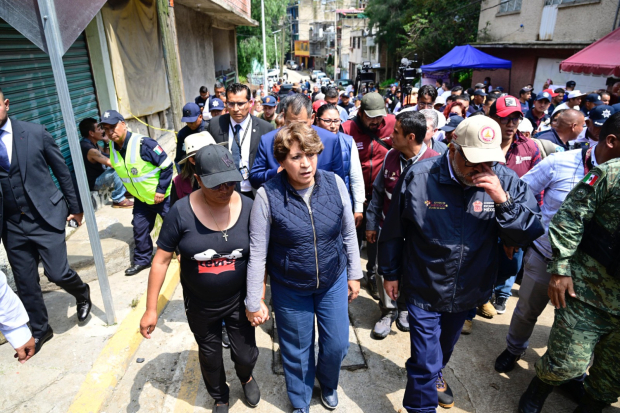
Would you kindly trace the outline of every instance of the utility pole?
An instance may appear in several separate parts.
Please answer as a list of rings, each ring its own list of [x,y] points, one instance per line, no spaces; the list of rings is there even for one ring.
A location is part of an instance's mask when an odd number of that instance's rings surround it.
[[[266,44],[265,23],[264,0],[261,0],[261,5],[262,27],[262,35],[263,57],[263,62],[264,66],[263,71],[263,84],[266,91],[268,87],[267,67]]]
[[[284,57],[285,53],[284,50],[286,31],[288,19],[287,15],[287,20],[283,22],[282,28],[281,43],[281,47],[280,68],[280,79],[283,78],[284,64]]]

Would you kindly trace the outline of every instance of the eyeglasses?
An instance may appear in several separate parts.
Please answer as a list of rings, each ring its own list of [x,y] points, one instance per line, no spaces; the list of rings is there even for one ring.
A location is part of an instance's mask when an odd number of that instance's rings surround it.
[[[460,149],[460,146],[457,150],[459,153],[463,158],[465,162],[465,166],[468,167],[474,167],[478,165],[483,164],[481,163],[471,163],[466,157],[461,147]],[[483,163],[490,167],[494,167],[499,163],[497,162],[483,162]]]
[[[434,106],[434,104],[432,103],[418,102],[418,109],[432,109]]]
[[[341,119],[329,119],[317,118],[326,124],[328,125],[332,125],[332,124],[336,125],[341,123]]]
[[[229,101],[225,104],[230,108],[234,108],[235,106],[242,107],[248,103],[248,101],[240,102],[233,102]]]
[[[227,183],[223,183],[209,189],[213,190],[217,190],[216,191],[221,189],[225,186],[226,187],[225,189],[232,187],[236,185],[236,182],[225,182]]]
[[[523,120],[523,116],[518,116],[520,117],[511,117],[499,118],[499,123],[505,125],[506,125],[512,122],[513,123],[517,125]]]

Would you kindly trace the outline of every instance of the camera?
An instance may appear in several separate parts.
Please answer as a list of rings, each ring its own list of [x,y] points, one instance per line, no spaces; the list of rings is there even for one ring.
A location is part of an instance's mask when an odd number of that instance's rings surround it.
[[[399,85],[403,102],[403,107],[407,107],[408,105],[407,101],[410,97],[414,83],[418,80],[418,78],[421,73],[421,69],[419,68],[418,57],[417,53],[415,53],[412,61],[406,58],[401,59],[401,64],[398,69],[398,73],[397,77],[399,81]]]
[[[357,69],[357,73],[355,81],[354,93],[356,96],[360,92],[362,88],[366,88],[370,83],[375,83],[376,75],[372,70],[371,62],[366,61],[362,63],[362,67]]]

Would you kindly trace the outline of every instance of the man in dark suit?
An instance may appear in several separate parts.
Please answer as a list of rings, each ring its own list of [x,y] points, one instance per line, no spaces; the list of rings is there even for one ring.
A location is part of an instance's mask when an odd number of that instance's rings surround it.
[[[65,228],[67,221],[74,219],[81,225],[83,217],[65,160],[51,135],[46,131],[44,126],[8,118],[9,102],[0,89],[0,182],[2,190],[2,238],[15,279],[19,295],[27,311],[36,345],[35,349],[37,353],[44,343],[53,337],[53,330],[48,324],[48,317],[39,282],[38,265],[40,257],[43,262],[44,272],[48,279],[58,285],[76,298],[78,321],[84,321],[91,311],[90,289],[69,266],[65,238]],[[60,186],[60,192],[51,178],[48,166],[52,171]]]
[[[251,93],[248,86],[237,83],[233,83],[226,88],[226,103],[229,113],[213,118],[210,122],[208,130],[217,143],[228,142],[227,147],[231,152],[244,180],[237,186],[237,190],[253,199],[254,192],[248,178],[254,166],[257,149],[261,140],[261,136],[273,130],[273,126],[267,122],[249,114],[251,107]]]
[[[295,94],[285,98],[283,108],[285,123],[288,124],[295,122],[304,122],[312,126],[319,136],[324,146],[322,153],[318,155],[317,169],[331,171],[340,176],[344,182],[345,178],[341,148],[338,136],[325,129],[312,125],[314,121],[314,115],[312,109],[312,103],[309,98],[301,94]],[[261,138],[253,168],[250,174],[250,181],[253,187],[257,189],[264,183],[276,175],[282,169],[274,156],[273,149],[274,140],[278,129],[268,133]]]

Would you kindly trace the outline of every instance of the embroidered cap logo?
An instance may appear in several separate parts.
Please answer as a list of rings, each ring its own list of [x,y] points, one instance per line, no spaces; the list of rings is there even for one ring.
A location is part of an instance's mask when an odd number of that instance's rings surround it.
[[[226,155],[221,158],[223,162],[224,162],[227,167],[229,167],[233,165],[233,161],[227,156],[229,155]]]
[[[495,137],[495,132],[492,127],[486,126],[480,130],[478,134],[479,140],[486,144],[492,143]]]

